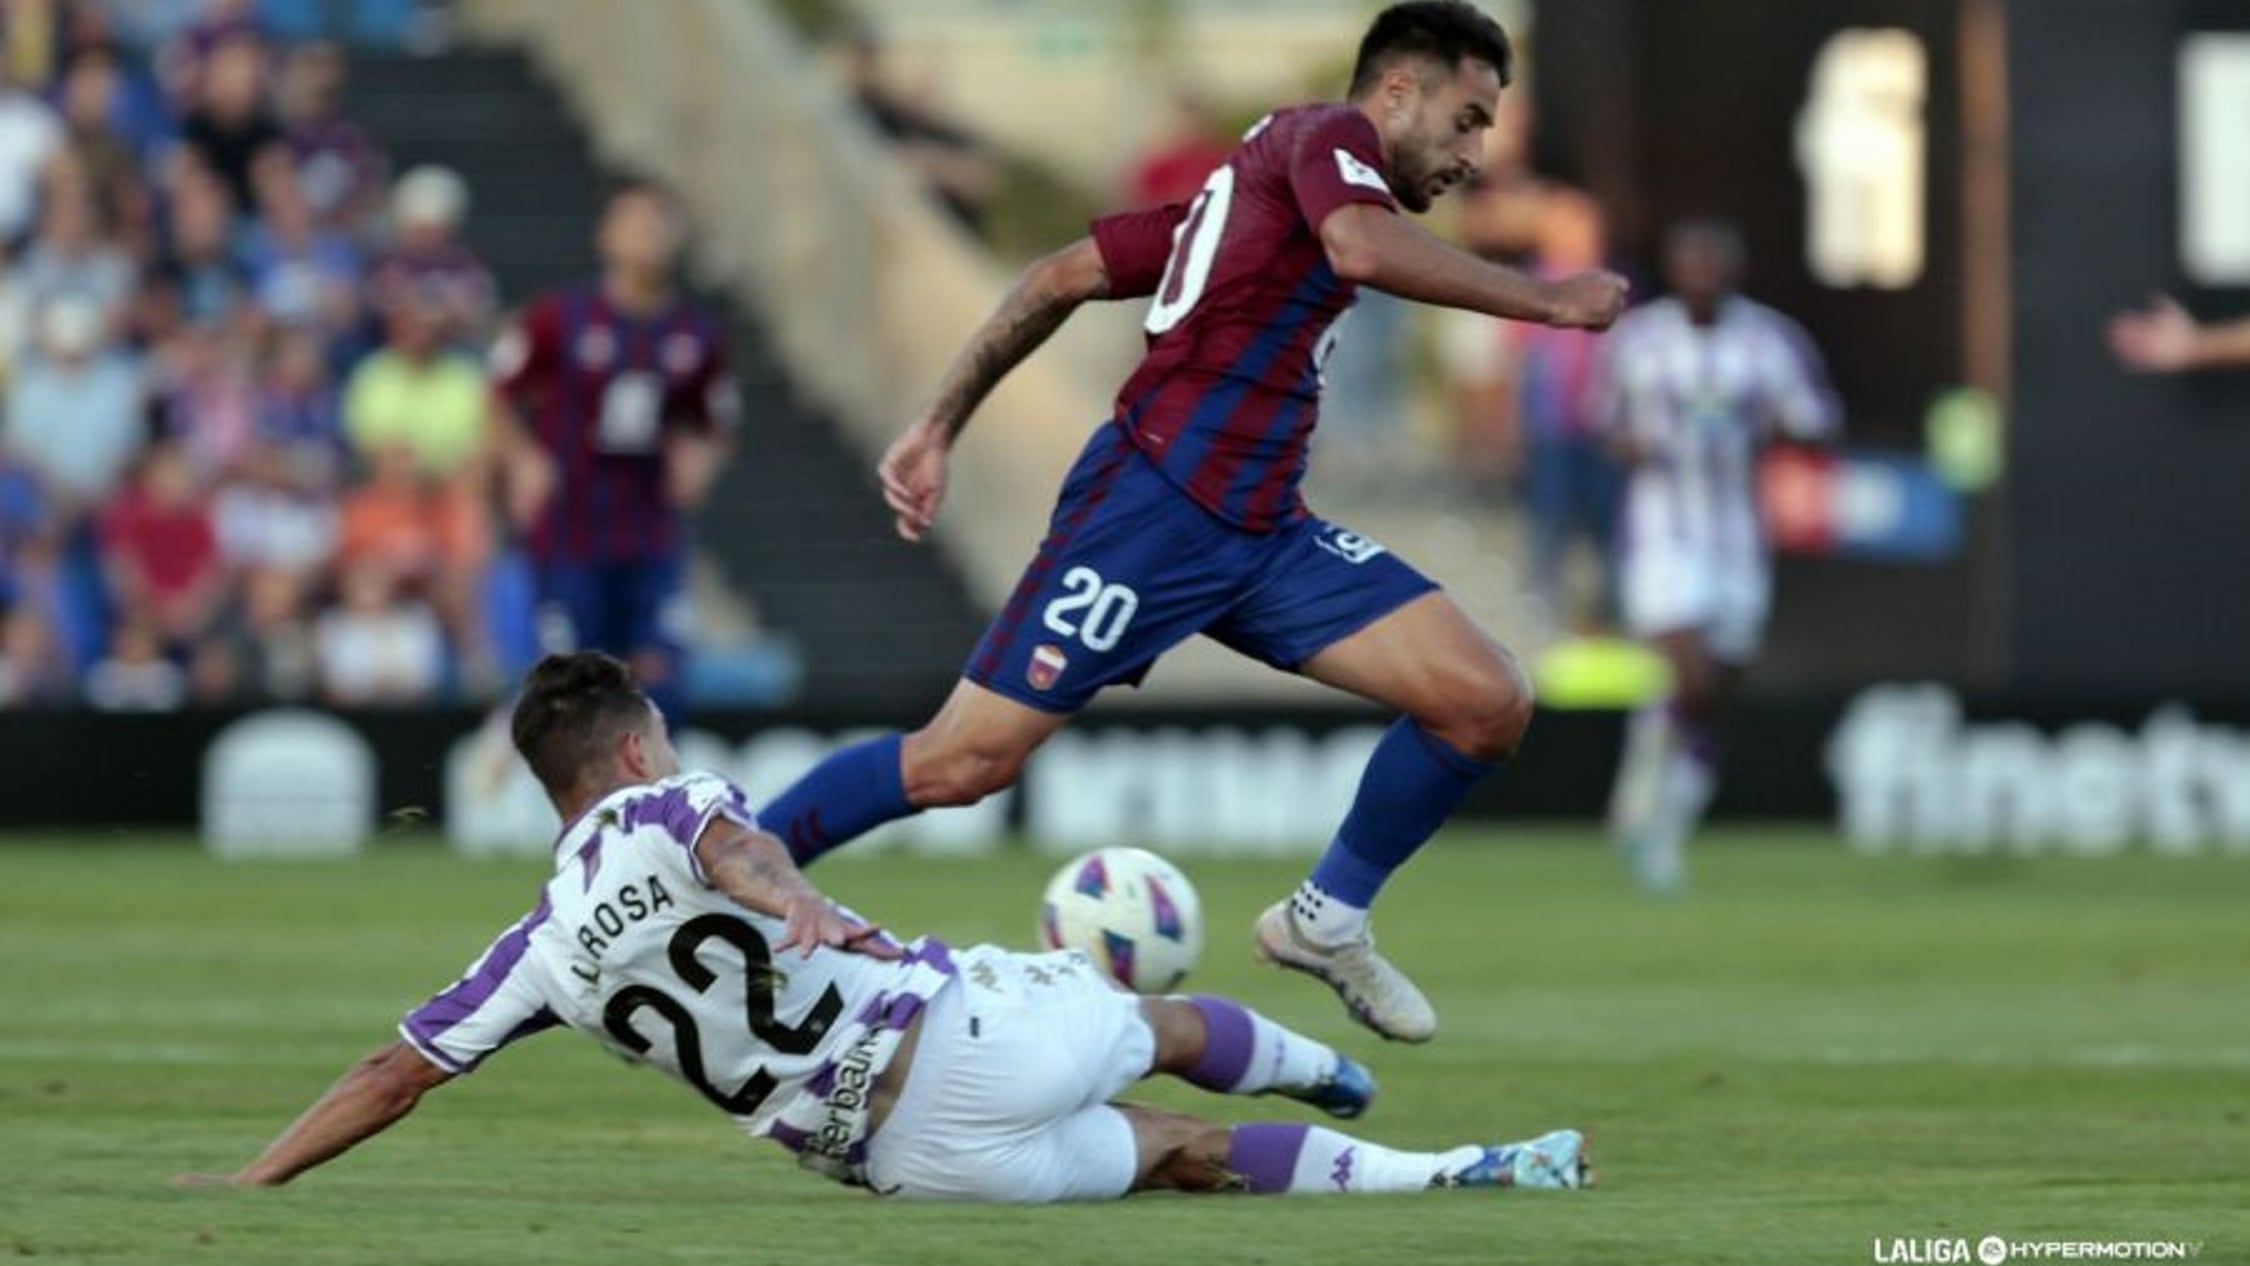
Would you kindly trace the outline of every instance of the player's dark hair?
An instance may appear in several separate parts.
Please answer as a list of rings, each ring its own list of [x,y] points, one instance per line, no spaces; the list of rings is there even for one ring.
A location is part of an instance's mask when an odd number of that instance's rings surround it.
[[[1348,95],[1357,97],[1373,88],[1390,64],[1405,58],[1427,58],[1441,63],[1451,72],[1465,59],[1480,60],[1494,67],[1503,86],[1511,81],[1512,49],[1508,36],[1497,21],[1466,0],[1411,0],[1390,6],[1377,16],[1361,42]]]
[[[565,791],[608,754],[619,732],[647,725],[651,705],[623,662],[598,650],[548,655],[529,671],[510,720],[513,744],[540,781],[552,794]]]

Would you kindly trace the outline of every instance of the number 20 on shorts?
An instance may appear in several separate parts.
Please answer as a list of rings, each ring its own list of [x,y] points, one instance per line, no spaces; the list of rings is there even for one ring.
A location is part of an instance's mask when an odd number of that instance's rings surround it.
[[[1047,605],[1042,618],[1046,628],[1063,637],[1077,639],[1090,650],[1100,653],[1114,649],[1125,633],[1138,609],[1138,594],[1129,586],[1106,583],[1092,568],[1077,566],[1065,573],[1061,583],[1065,592]]]

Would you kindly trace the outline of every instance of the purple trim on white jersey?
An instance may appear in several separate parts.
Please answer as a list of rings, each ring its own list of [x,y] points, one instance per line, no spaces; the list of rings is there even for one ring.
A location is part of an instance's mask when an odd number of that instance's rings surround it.
[[[464,1072],[474,1067],[475,1061],[464,1064],[443,1055],[436,1047],[437,1040],[486,1005],[526,954],[532,932],[551,916],[551,903],[544,892],[540,901],[528,915],[495,941],[471,973],[408,1014],[399,1028],[412,1046],[449,1071]],[[527,1031],[551,1026],[555,1019],[550,1015],[547,1023],[527,1030],[524,1024],[494,1045],[495,1049]]]
[[[676,842],[692,846],[708,814],[693,803],[687,785],[668,787],[657,795],[641,794],[629,800],[622,814],[622,827],[629,832],[651,824],[661,826]]]
[[[752,830],[757,822],[740,787],[714,776],[707,776],[725,789],[724,797],[715,796],[699,808],[695,798],[696,782],[671,786],[656,795],[642,794],[630,799],[621,816],[622,827],[629,832],[651,824],[659,827],[685,851],[688,866],[698,882],[711,886],[696,848],[702,832],[714,818],[722,816]]]
[[[903,965],[926,964],[948,976],[958,975],[948,944],[934,936],[924,936],[908,948],[899,961]]]
[[[865,1029],[844,1050],[866,1043],[870,1034],[888,1030],[903,1034],[927,1009],[936,989],[927,994],[912,991],[880,993],[868,1001],[853,1017],[853,1023]],[[912,946],[897,964],[902,967],[925,964],[951,978],[956,974],[948,946],[937,938],[925,937]],[[824,1104],[837,1088],[840,1060],[833,1056],[822,1063],[802,1084],[804,1098]],[[814,1132],[777,1118],[766,1125],[764,1134],[800,1156],[815,1148]],[[846,1165],[856,1167],[864,1164],[868,1141],[863,1136],[848,1145],[841,1158]],[[888,1067],[887,1061],[872,1074],[879,1077]],[[946,987],[950,979],[938,981],[937,990]]]

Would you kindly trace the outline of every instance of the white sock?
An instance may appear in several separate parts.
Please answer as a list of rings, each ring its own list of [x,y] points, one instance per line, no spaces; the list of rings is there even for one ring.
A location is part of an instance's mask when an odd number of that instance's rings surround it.
[[[1693,835],[1699,826],[1715,790],[1716,772],[1704,758],[1682,748],[1674,752],[1665,785],[1664,810],[1668,822],[1684,839]]]
[[[1310,879],[1306,879],[1290,900],[1290,908],[1296,928],[1307,940],[1321,947],[1334,947],[1352,943],[1367,937],[1368,910],[1350,904],[1322,890]]]
[[[1472,1144],[1438,1153],[1401,1151],[1374,1144],[1319,1126],[1256,1124],[1236,1127],[1232,1166],[1250,1180],[1253,1191],[1270,1194],[1398,1193],[1427,1190],[1438,1177],[1477,1163],[1484,1150]],[[1303,1137],[1290,1163],[1289,1149],[1300,1129]]]
[[[1701,823],[1717,779],[1711,767],[1683,745],[1672,748],[1672,759],[1666,764],[1663,791],[1645,829],[1640,832],[1640,880],[1661,891],[1679,887],[1687,875],[1687,843]]]
[[[1665,773],[1677,745],[1676,723],[1668,702],[1660,702],[1637,709],[1629,718],[1624,746],[1609,806],[1608,820],[1610,832],[1622,842],[1647,829],[1662,808]]]

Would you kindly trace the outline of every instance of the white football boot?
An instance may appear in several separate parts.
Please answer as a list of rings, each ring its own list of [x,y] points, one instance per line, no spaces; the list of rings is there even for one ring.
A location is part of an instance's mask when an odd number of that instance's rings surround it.
[[[1428,1042],[1436,1033],[1437,1021],[1433,1006],[1408,977],[1375,951],[1372,934],[1336,947],[1321,946],[1304,937],[1286,899],[1267,909],[1255,923],[1254,948],[1259,959],[1283,968],[1308,974],[1331,986],[1355,1020],[1387,1039],[1411,1043]]]

